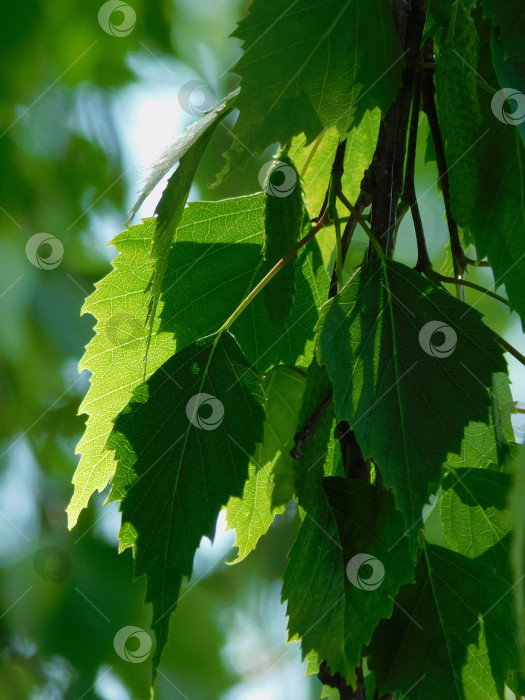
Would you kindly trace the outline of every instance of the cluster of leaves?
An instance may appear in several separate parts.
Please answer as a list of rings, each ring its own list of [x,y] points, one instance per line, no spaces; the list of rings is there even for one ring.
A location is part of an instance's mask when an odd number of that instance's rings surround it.
[[[91,387],[80,409],[89,415],[69,515],[72,526],[94,491],[112,485],[109,499],[122,502],[121,548],[133,547],[136,575],[145,575],[156,640],[154,670],[158,666],[183,579],[192,575],[194,554],[203,535],[212,538],[218,513],[226,506],[228,522],[236,530],[239,561],[247,556],[291,498],[298,501],[302,524],[284,573],[283,600],[287,601],[290,639],[299,639],[310,665],[331,692],[401,693],[405,698],[502,698],[506,685],[519,694],[525,692],[512,591],[516,586],[510,558],[512,525],[524,536],[517,490],[511,517],[507,511],[516,448],[510,418],[514,409],[503,350],[510,348],[462,298],[468,259],[462,248],[470,244],[477,261],[487,257],[497,285],[504,283],[509,306],[524,318],[525,232],[523,145],[519,130],[494,115],[490,97],[520,65],[522,50],[494,2],[473,11],[471,2],[415,2],[407,16],[395,1],[373,9],[363,0],[255,2],[235,34],[244,41],[244,53],[236,67],[242,85],[182,136],[174,153],[178,163],[153,217],[117,235],[114,268],[84,305],[98,321],[82,364],[92,372]],[[284,149],[281,164],[299,178],[289,199],[267,179],[262,193],[215,202],[185,203],[200,160],[219,122],[235,108],[240,112],[223,176],[278,141]],[[412,178],[418,123],[427,117],[445,205],[455,277],[451,279],[434,270],[428,257]],[[413,215],[419,260],[415,270],[393,259],[398,220],[409,209]],[[371,238],[364,257],[352,268],[352,234],[358,223]],[[264,251],[297,239],[297,224],[305,237],[270,270]],[[295,274],[293,294],[267,282]],[[521,539],[514,546],[515,570],[523,570]],[[468,109],[454,84],[456,80],[468,90]],[[349,211],[344,221],[337,212],[342,203]]]

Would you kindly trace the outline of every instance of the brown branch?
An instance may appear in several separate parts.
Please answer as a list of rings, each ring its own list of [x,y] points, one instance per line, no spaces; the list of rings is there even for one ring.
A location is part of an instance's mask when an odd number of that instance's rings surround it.
[[[414,0],[407,13],[408,3],[404,0],[393,0],[394,16],[399,37],[404,50],[406,64],[402,74],[402,83],[396,100],[381,121],[378,139],[371,167],[375,174],[376,189],[372,203],[371,228],[386,255],[391,258],[395,245],[395,230],[398,204],[402,191],[407,132],[418,59],[427,9],[427,0]]]
[[[290,452],[291,458],[298,460],[304,458],[304,451],[306,444],[326,410],[332,402],[332,390],[317,407],[311,417],[306,422],[303,427],[294,437],[294,446]]]
[[[514,357],[521,363],[525,366],[525,356],[522,354],[502,337],[498,337],[498,341],[502,347]]]
[[[431,263],[426,245],[423,226],[415,189],[415,163],[418,127],[421,90],[420,77],[418,73],[416,78],[411,112],[407,153],[403,191],[401,197],[408,205],[411,211],[417,243],[418,253],[418,257],[415,270],[421,271],[430,266]]]
[[[439,178],[443,194],[452,255],[454,267],[454,276],[462,279],[467,261],[460,241],[458,228],[451,209],[450,189],[444,148],[440,130],[435,100],[435,91],[432,71],[422,70],[421,75],[422,107],[427,117],[434,147]],[[428,63],[434,61],[432,40],[428,39],[423,49],[423,62]]]

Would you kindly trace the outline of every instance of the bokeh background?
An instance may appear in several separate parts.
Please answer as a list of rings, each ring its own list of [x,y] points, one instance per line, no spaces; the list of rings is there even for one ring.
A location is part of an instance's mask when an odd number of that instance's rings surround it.
[[[89,382],[88,372],[78,375],[78,362],[92,334],[94,319],[79,312],[95,281],[109,272],[115,250],[106,244],[121,230],[148,168],[177,134],[197,117],[187,107],[184,90],[190,80],[204,82],[203,104],[227,94],[238,82],[229,70],[242,51],[238,40],[227,38],[248,8],[242,0],[132,0],[135,22],[131,31],[117,32],[124,17],[116,11],[104,30],[98,0],[67,4],[59,0],[21,0],[4,6],[0,32],[0,349],[0,700],[145,699],[149,694],[150,663],[129,663],[117,655],[112,644],[116,630],[128,625],[148,629],[151,610],[143,605],[144,580],[133,582],[131,551],[117,555],[118,507],[114,504],[103,508],[104,494],[95,496],[73,532],[67,532],[65,509],[72,492],[71,480],[78,458],[73,454],[85,421],[76,411]],[[184,587],[160,670],[156,697],[196,700],[307,700],[319,697],[320,685],[315,678],[307,679],[297,642],[286,646],[286,617],[280,602],[280,584],[287,553],[300,523],[296,509],[291,504],[249,558],[230,568],[226,562],[234,558],[233,535],[219,517],[215,543],[203,542],[197,554],[194,579]],[[259,190],[258,171],[270,154],[252,159],[245,174],[236,174],[216,189],[207,188],[223,165],[222,155],[232,142],[227,128],[219,128],[200,169],[190,198],[217,199]],[[434,163],[425,164],[419,156],[417,185],[432,256],[446,264],[442,250],[447,237]],[[54,269],[39,269],[26,254],[26,243],[38,232],[60,239],[64,257]],[[520,346],[520,325],[494,302],[469,291],[466,298],[487,314],[487,323]],[[399,232],[399,259],[413,263],[413,233],[407,220]],[[525,402],[523,368],[510,358],[514,398]],[[165,182],[159,185],[143,206],[139,216],[151,216]],[[490,286],[490,274],[481,269],[470,277]],[[422,128],[420,154],[425,152],[425,132]],[[515,428],[525,434],[518,415]]]

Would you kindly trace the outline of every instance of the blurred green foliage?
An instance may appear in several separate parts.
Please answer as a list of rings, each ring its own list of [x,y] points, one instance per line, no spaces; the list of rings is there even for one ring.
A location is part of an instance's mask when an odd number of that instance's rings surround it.
[[[72,493],[71,478],[78,460],[73,451],[83,430],[85,417],[75,415],[89,377],[77,374],[77,364],[92,333],[93,317],[80,317],[80,307],[95,283],[110,270],[109,256],[103,245],[122,228],[137,188],[136,156],[124,147],[123,99],[130,87],[141,91],[138,97],[147,101],[150,89],[161,84],[167,95],[176,96],[181,86],[190,79],[202,79],[220,99],[238,82],[228,71],[240,54],[239,40],[224,41],[246,9],[242,0],[158,0],[132,0],[137,24],[127,36],[114,36],[102,30],[98,20],[100,0],[69,3],[53,0],[19,0],[3,8],[0,31],[0,309],[0,700],[148,697],[150,665],[125,662],[112,647],[116,630],[127,625],[149,629],[151,609],[143,606],[144,581],[132,582],[131,552],[118,556],[116,508],[101,509],[103,498],[94,499],[73,532],[67,532],[65,509]],[[319,696],[319,682],[305,682],[297,645],[285,648],[284,615],[276,582],[283,574],[285,559],[298,526],[297,513],[286,511],[246,561],[229,569],[223,559],[235,556],[227,547],[198,555],[194,580],[185,586],[162,664],[156,695],[161,700],[177,697],[236,700],[252,697],[305,699]],[[259,190],[258,170],[268,158],[251,159],[245,173],[236,173],[214,190],[206,189],[223,165],[222,155],[231,145],[231,118],[216,133],[199,169],[195,194],[212,200]],[[433,192],[424,202],[432,253],[447,238],[442,205],[435,194],[436,167],[419,162],[417,170],[421,187]],[[57,237],[64,246],[64,258],[54,270],[37,269],[26,256],[25,243],[39,231]],[[478,305],[499,332],[504,324],[494,302],[486,299]],[[404,222],[400,231],[400,258],[412,242],[413,231]],[[182,127],[196,118],[173,113],[173,138]]]
[[[79,315],[84,299],[111,267],[104,244],[122,228],[139,180],[133,153],[125,153],[123,134],[127,125],[116,119],[126,91],[133,87],[147,101],[150,75],[173,97],[188,79],[203,79],[220,98],[237,82],[226,70],[239,55],[239,41],[224,41],[245,9],[239,0],[200,3],[133,0],[137,24],[127,36],[114,36],[102,30],[97,18],[102,2],[65,3],[58,0],[22,0],[5,7],[0,25],[0,219],[0,329],[0,700],[148,697],[150,665],[121,660],[112,645],[116,631],[127,625],[149,629],[151,608],[143,605],[144,581],[133,582],[131,552],[117,555],[117,508],[100,509],[104,498],[94,499],[74,531],[67,532],[65,510],[72,491],[71,478],[78,459],[73,455],[86,417],[75,415],[88,381],[87,373],[78,376],[77,364],[92,333],[93,318]],[[229,535],[216,550],[198,556],[195,578],[184,590],[158,682],[157,698],[185,697],[214,700],[233,688],[244,680],[256,687],[268,664],[280,671],[285,638],[284,616],[274,582],[281,576],[298,517],[286,513],[248,563],[229,569],[223,560],[234,558]],[[209,200],[258,189],[258,161],[251,164],[247,177],[239,175],[215,190],[207,190],[231,141],[226,128],[219,130],[197,176],[198,188]],[[60,239],[65,251],[61,264],[52,270],[37,269],[25,255],[26,242],[39,231]],[[248,633],[241,646],[253,656],[251,664],[234,660],[239,635]],[[302,666],[297,665],[297,697],[310,697]],[[178,133],[177,119],[189,124],[195,117],[173,114],[172,138]],[[298,663],[296,644],[283,662]],[[234,619],[242,620],[248,631],[238,630]],[[44,259],[50,251],[38,249]]]

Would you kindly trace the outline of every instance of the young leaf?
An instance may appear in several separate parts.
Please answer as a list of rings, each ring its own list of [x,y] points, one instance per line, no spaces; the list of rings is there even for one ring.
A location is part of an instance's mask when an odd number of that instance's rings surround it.
[[[169,616],[176,606],[183,577],[191,577],[195,552],[203,536],[213,537],[217,516],[230,497],[241,495],[248,473],[249,455],[254,453],[256,443],[262,439],[263,408],[260,382],[249,366],[234,338],[227,332],[200,340],[172,356],[143,384],[135,390],[131,401],[117,418],[107,446],[114,451],[118,463],[110,499],[120,499],[122,512],[121,547],[134,546],[136,576],[147,575],[147,601],[153,604],[153,627],[158,641],[153,662],[156,670],[168,636]]]
[[[502,699],[507,671],[519,669],[519,657],[515,642],[516,624],[508,582],[493,570],[485,565],[444,548],[426,544],[425,552],[416,569],[416,584],[403,587],[396,599],[397,604],[391,619],[380,622],[368,651],[369,666],[375,673],[379,693],[399,692],[413,700],[477,700],[481,697]]]
[[[171,250],[164,285],[162,298],[164,305],[161,315],[161,330],[173,333],[180,349],[195,339],[215,332],[263,276],[262,246],[264,237],[263,212],[263,194],[258,194],[216,202],[197,202],[189,205],[185,211]],[[239,342],[247,358],[263,373],[276,364],[308,364],[312,356],[314,328],[318,318],[318,309],[324,302],[328,293],[328,280],[317,243],[313,240],[299,252],[294,309],[287,325],[277,332],[268,317],[262,294],[258,295],[232,326],[232,331]]]
[[[235,529],[236,535],[235,545],[239,548],[237,557],[232,563],[237,563],[246,557],[255,548],[259,538],[267,532],[273,520],[275,513],[283,513],[284,506],[274,507],[272,500],[274,486],[272,473],[278,462],[291,463],[289,452],[293,444],[294,430],[305,384],[305,378],[297,369],[284,366],[277,366],[264,377],[262,384],[265,396],[265,417],[263,442],[257,445],[255,453],[251,459],[249,469],[249,477],[245,484],[242,498],[232,497],[227,504],[227,520],[228,526]]]
[[[141,192],[131,210],[129,224],[146,199],[161,180],[182,158],[194,145],[201,136],[211,128],[218,121],[219,117],[223,117],[233,109],[235,100],[239,93],[239,87],[213,107],[200,119],[187,127],[183,133],[175,138],[173,142],[168,146],[158,161],[152,168],[150,173],[146,179]]]
[[[243,55],[233,70],[241,76],[241,91],[236,105],[241,112],[234,133],[247,150],[234,149],[230,153],[236,167],[247,160],[249,151],[261,152],[273,143],[287,144],[293,136],[304,133],[309,143],[326,127],[336,126],[341,135],[359,122],[366,110],[378,106],[385,112],[395,98],[400,81],[403,55],[395,27],[391,7],[386,3],[376,3],[372,12],[366,0],[329,0],[319,4],[316,0],[297,0],[293,3],[283,0],[276,0],[270,4],[262,0],[256,0],[251,4],[249,16],[240,23],[234,35],[243,41]],[[380,34],[380,51],[374,39]]]
[[[152,273],[153,265],[150,257],[151,243],[155,225],[155,219],[146,219],[142,224],[131,227],[114,238],[112,243],[120,252],[113,262],[114,269],[96,285],[96,290],[84,303],[81,313],[91,313],[97,320],[94,336],[87,347],[79,366],[79,370],[88,369],[92,374],[90,388],[79,409],[79,413],[88,413],[85,433],[76,449],[81,457],[73,479],[75,491],[67,510],[70,528],[74,526],[80,513],[86,506],[93,492],[103,490],[113,475],[116,467],[112,452],[106,448],[106,442],[113,426],[113,420],[129,400],[132,390],[146,377],[172,355],[175,347],[172,334],[159,331],[160,320],[156,320],[146,368],[144,362],[147,332],[145,323],[148,309],[148,300],[144,290]]]
[[[340,137],[336,128],[331,128],[321,134],[318,141],[307,145],[304,135],[294,138],[290,151],[302,179],[306,205],[312,215],[320,214],[331,172],[331,168]],[[361,181],[364,173],[371,161],[374,153],[381,113],[378,108],[364,115],[359,125],[351,129],[347,137],[347,144],[344,163],[344,171],[341,184],[344,192],[350,201],[354,202],[359,194]]]
[[[193,134],[186,139],[184,154],[180,158],[179,166],[170,178],[155,211],[157,219],[151,255],[154,260],[155,265],[150,285],[150,306],[148,314],[149,330],[147,349],[149,348],[157,308],[159,301],[168,262],[169,253],[175,232],[179,223],[198,167],[204,153],[219,123],[233,109],[232,102],[233,93],[202,119],[214,116],[203,130],[196,129],[197,138],[192,142]]]
[[[282,598],[288,601],[289,637],[299,634],[302,639],[303,656],[313,649],[319,657],[326,660],[331,673],[339,672],[350,684],[354,683],[355,668],[360,662],[362,645],[368,642],[378,621],[391,615],[393,608],[393,598],[400,586],[412,580],[414,569],[408,549],[408,540],[404,535],[404,523],[391,495],[378,487],[361,481],[330,477],[325,480],[327,500],[320,498],[316,509],[305,517],[297,539],[290,552],[288,565],[284,575]],[[375,573],[384,574],[384,579],[376,580],[373,586],[367,586],[366,561],[361,560],[364,553],[368,558],[368,564],[373,563]],[[349,581],[347,567],[352,560],[355,564],[351,572],[353,583]]]
[[[479,313],[415,271],[395,261],[376,259],[361,268],[338,295],[324,307],[318,327],[321,361],[326,364],[334,389],[335,410],[338,420],[346,420],[354,431],[364,457],[375,460],[386,485],[394,490],[397,504],[404,514],[414,545],[417,541],[417,523],[421,521],[421,508],[439,484],[442,465],[449,453],[459,450],[468,421],[487,421],[490,398],[487,390],[492,384],[492,373],[506,370],[503,350],[497,343],[495,334],[483,324]]]

